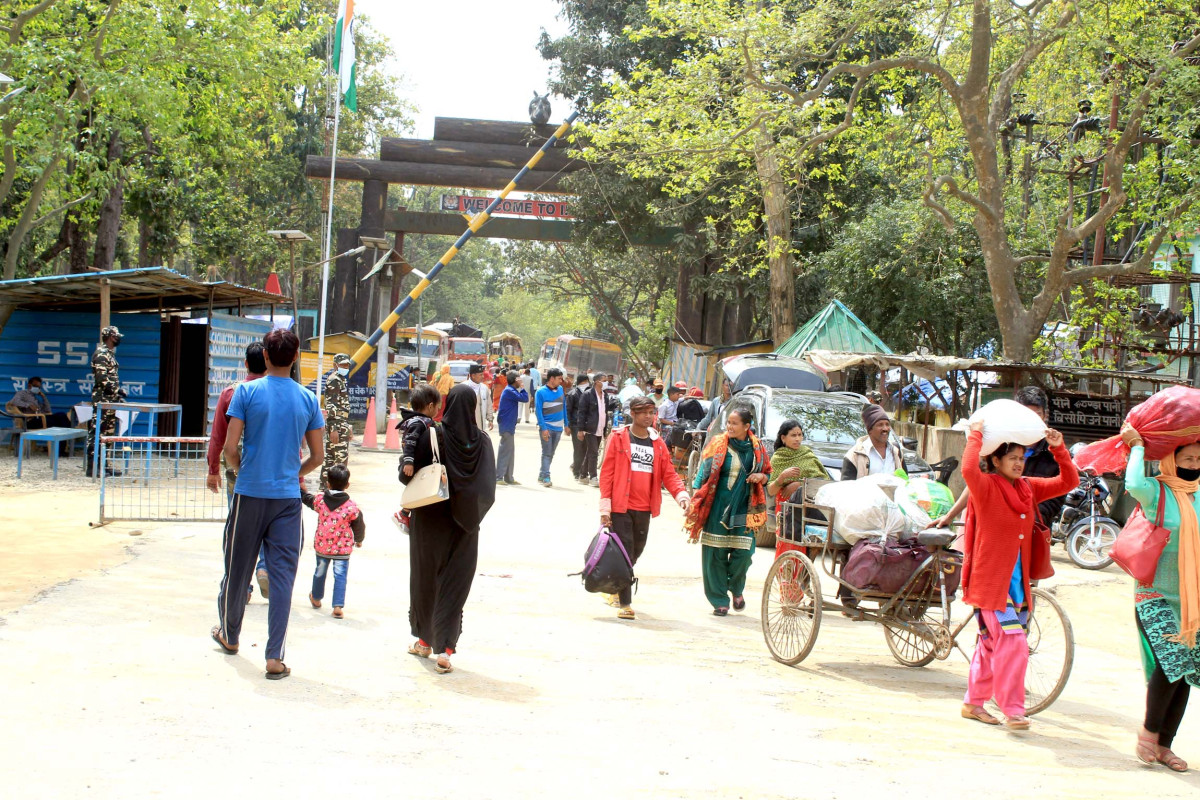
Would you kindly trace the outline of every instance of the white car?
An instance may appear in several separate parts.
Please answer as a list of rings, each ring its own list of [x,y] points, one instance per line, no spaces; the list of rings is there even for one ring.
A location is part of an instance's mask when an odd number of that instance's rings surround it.
[[[468,371],[470,366],[477,362],[466,360],[453,360],[448,362],[450,369],[450,373],[456,384],[468,381]]]

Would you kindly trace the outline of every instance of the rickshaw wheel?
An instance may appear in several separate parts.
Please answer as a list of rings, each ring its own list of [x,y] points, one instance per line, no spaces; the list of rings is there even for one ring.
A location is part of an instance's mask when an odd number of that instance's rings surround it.
[[[802,661],[810,652],[816,640],[822,616],[822,597],[819,579],[812,563],[803,553],[790,551],[779,556],[769,569],[762,595],[761,616],[764,639],[773,657],[784,664],[795,665]]]
[[[915,627],[916,631],[884,622],[885,639],[894,658],[901,664],[911,667],[923,667],[932,662],[936,656],[938,649],[936,629],[941,626],[940,617],[940,610],[924,603],[917,609],[905,604],[898,610],[897,617]]]
[[[1026,715],[1033,715],[1045,710],[1057,699],[1065,687],[1073,665],[1074,644],[1072,623],[1054,595],[1036,586],[1033,590],[1034,600],[1033,612],[1029,622],[1028,638],[1029,660],[1025,678],[1026,692]]]

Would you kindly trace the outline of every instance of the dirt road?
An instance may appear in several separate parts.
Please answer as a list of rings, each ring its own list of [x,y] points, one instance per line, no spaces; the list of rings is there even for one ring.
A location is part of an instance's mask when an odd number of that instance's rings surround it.
[[[220,572],[220,528],[212,524],[116,524],[94,531],[85,526],[96,497],[87,486],[18,494],[6,479],[6,557],[1,561],[0,660],[4,665],[0,760],[6,797],[261,796],[655,797],[899,798],[968,793],[977,797],[1200,797],[1200,771],[1183,777],[1138,765],[1131,754],[1143,696],[1126,580],[1117,572],[1086,573],[1059,559],[1058,595],[1072,616],[1077,638],[1075,669],[1063,697],[1022,736],[959,719],[967,663],[957,654],[920,670],[901,667],[888,654],[881,629],[827,613],[813,654],[797,668],[784,667],[769,658],[759,628],[758,601],[771,553],[756,553],[745,612],[720,619],[710,615],[699,581],[699,550],[683,540],[679,510],[670,507],[652,524],[650,544],[639,566],[638,620],[625,623],[571,577],[596,526],[597,490],[570,481],[566,444],[558,451],[552,490],[535,486],[537,444],[531,426],[518,427],[517,487],[502,488],[484,527],[479,567],[453,675],[437,676],[432,665],[407,655],[407,542],[388,521],[398,499],[394,456],[352,451],[352,495],[367,511],[367,541],[352,557],[345,621],[308,606],[312,551],[301,560],[288,643],[289,680],[268,683],[262,676],[266,605],[257,595],[249,607],[239,656],[222,656],[209,639]],[[1200,709],[1193,709],[1176,742],[1179,753],[1200,767]]]

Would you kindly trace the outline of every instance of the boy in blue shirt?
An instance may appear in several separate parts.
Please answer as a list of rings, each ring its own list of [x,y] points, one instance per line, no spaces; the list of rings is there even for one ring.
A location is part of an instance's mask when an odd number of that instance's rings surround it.
[[[263,341],[268,373],[264,377],[238,385],[228,408],[229,426],[223,452],[227,466],[237,474],[234,497],[225,528],[223,546],[225,570],[218,597],[219,625],[211,629],[212,638],[229,654],[236,653],[247,597],[242,588],[248,585],[261,546],[264,553],[270,588],[266,656],[266,678],[276,680],[291,674],[283,659],[293,588],[302,541],[300,477],[322,466],[324,421],[315,395],[290,379],[290,370],[298,355],[299,341],[294,332],[276,329],[267,334]],[[300,463],[301,442],[308,443],[309,457]]]
[[[539,483],[546,487],[551,487],[550,466],[553,455],[563,433],[565,416],[564,405],[564,393],[561,386],[563,373],[561,369],[551,368],[546,371],[545,385],[538,389],[535,396],[535,411],[541,438],[542,456],[541,468],[539,474]]]
[[[519,485],[513,476],[514,448],[514,436],[520,404],[529,403],[529,395],[522,385],[523,377],[513,369],[506,374],[507,385],[501,395],[497,413],[500,441],[497,457],[496,474],[498,484]]]

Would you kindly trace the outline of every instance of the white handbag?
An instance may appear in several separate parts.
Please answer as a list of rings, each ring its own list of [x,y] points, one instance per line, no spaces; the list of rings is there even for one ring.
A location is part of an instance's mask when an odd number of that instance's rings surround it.
[[[406,509],[414,509],[449,499],[448,477],[445,467],[440,461],[437,432],[432,427],[428,429],[432,453],[433,462],[417,471],[405,487],[402,495],[401,506]]]

